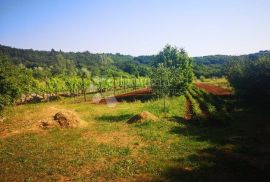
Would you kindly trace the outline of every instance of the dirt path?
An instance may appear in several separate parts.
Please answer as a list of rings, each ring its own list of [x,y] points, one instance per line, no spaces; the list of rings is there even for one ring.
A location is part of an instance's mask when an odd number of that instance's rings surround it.
[[[189,98],[185,97],[186,101],[186,106],[185,117],[184,117],[186,121],[187,119],[187,121],[192,119],[192,109],[191,100],[190,102]]]
[[[215,95],[224,96],[230,96],[234,93],[231,90],[217,86],[212,84],[202,83],[195,83],[195,84],[197,87],[202,89],[206,91]]]

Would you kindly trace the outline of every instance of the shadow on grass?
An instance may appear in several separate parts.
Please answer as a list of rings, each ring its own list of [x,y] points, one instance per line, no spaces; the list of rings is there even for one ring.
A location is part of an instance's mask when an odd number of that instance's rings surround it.
[[[122,114],[118,115],[105,115],[94,118],[99,121],[112,122],[121,122],[126,121],[132,117],[134,115],[130,114]]]
[[[167,121],[181,123],[186,121],[184,117],[176,116],[172,116],[168,117],[165,117],[165,118]]]
[[[163,173],[163,177],[170,181],[201,181],[205,182],[230,181],[269,181],[270,177],[268,169],[266,165],[252,158],[248,158],[241,155],[236,154],[235,152],[228,149],[208,148],[200,151],[196,154],[190,155],[189,157],[177,160],[178,165],[174,167],[169,168]],[[199,164],[199,166],[194,168],[182,164],[195,163]]]
[[[212,144],[208,148],[200,150],[186,157],[175,159],[175,164],[162,172],[162,179],[169,181],[228,181],[269,181],[270,177],[270,148],[269,143],[270,134],[266,128],[270,128],[270,122],[264,122],[259,125],[259,121],[269,121],[269,112],[252,110],[252,111],[246,108],[241,111],[231,113],[233,118],[232,125],[219,127],[209,127],[182,120],[183,118],[178,119],[180,125],[174,127],[169,131],[172,133],[188,137],[193,141],[206,142]]]

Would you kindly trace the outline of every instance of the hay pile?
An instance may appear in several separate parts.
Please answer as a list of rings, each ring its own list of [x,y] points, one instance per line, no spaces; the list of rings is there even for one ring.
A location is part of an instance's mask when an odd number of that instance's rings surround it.
[[[127,121],[127,123],[131,124],[134,123],[143,123],[143,122],[151,120],[152,121],[157,121],[158,119],[158,117],[157,117],[151,113],[147,111],[144,111],[134,116]]]
[[[78,126],[79,122],[80,122],[78,118],[72,113],[67,111],[63,112],[64,111],[60,112],[59,112],[55,114],[54,119],[55,121],[59,123],[60,127],[71,128]]]
[[[80,124],[81,126],[81,122],[80,120],[76,115],[69,111],[59,111],[61,112],[57,112],[53,117],[53,120],[43,121],[40,122],[39,126],[44,129],[53,128],[53,127],[68,128],[74,128],[79,126]]]

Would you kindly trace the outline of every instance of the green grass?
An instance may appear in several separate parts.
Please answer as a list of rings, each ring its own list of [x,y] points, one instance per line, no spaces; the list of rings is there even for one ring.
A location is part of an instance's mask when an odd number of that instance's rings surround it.
[[[4,137],[0,137],[0,181],[54,181],[61,180],[84,181],[119,181],[125,179],[129,181],[135,180],[142,181],[214,181],[218,179],[230,181],[235,180],[247,179],[253,179],[254,176],[259,175],[260,182],[267,178],[265,172],[253,163],[246,160],[247,156],[256,157],[256,160],[263,161],[269,159],[258,154],[256,150],[251,150],[251,146],[258,149],[258,142],[254,143],[254,140],[230,140],[231,137],[240,136],[246,138],[254,138],[252,130],[266,129],[251,122],[257,118],[251,112],[243,110],[232,114],[235,119],[232,125],[224,127],[206,127],[193,124],[183,120],[185,112],[185,97],[167,98],[167,118],[164,118],[163,109],[163,100],[155,100],[143,103],[139,101],[131,103],[119,103],[114,109],[103,105],[96,105],[89,102],[81,102],[80,97],[65,99],[55,102],[25,105],[16,107],[8,107],[5,111],[5,120],[0,124],[0,128],[9,131],[20,131],[19,133]],[[40,119],[49,117],[59,109],[66,109],[76,113],[82,119],[88,123],[88,127],[69,129],[51,129],[44,131],[29,132],[27,129]],[[147,121],[141,124],[127,124],[126,121],[135,114],[146,110],[160,117],[159,121]],[[243,170],[235,172],[240,163]],[[266,112],[262,116],[269,117]],[[234,158],[239,155],[244,157]],[[236,153],[233,157],[230,153]]]
[[[225,102],[231,102],[220,98],[221,97],[216,96],[206,92],[201,89],[197,88],[194,86],[190,88],[189,87],[188,93],[195,99],[193,100],[197,100],[199,106],[203,111],[207,113],[208,117],[207,115],[208,118],[205,118],[207,123],[218,124],[226,125],[230,123],[230,119],[231,119],[229,114],[227,111],[228,104]]]
[[[194,87],[192,88],[191,89],[190,87],[189,92],[192,96],[193,97],[198,100],[201,105],[203,104],[203,106],[205,106],[207,111],[210,113],[215,113],[216,111],[216,106],[213,105],[212,102],[207,99],[206,100],[206,95],[202,94],[202,92],[198,91],[197,92],[194,90],[198,90]]]
[[[179,96],[181,97],[175,97],[169,98],[171,97],[166,97],[165,102],[165,109],[167,117],[180,117],[184,116],[185,112],[185,106],[184,101],[185,103],[185,97],[183,96]],[[164,106],[164,100],[162,99],[158,99],[160,100],[151,101],[147,102],[143,107],[144,110],[147,110],[153,113],[158,116],[164,116],[164,112],[163,114],[164,109],[163,104]]]
[[[192,109],[192,119],[195,120],[202,120],[204,117],[205,119],[205,117],[202,111],[198,102],[190,93],[191,92],[186,92],[186,95],[189,100],[190,100]]]

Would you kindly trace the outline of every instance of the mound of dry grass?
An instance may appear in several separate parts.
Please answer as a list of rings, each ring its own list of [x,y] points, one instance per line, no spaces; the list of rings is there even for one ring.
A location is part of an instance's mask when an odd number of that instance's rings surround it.
[[[127,121],[127,123],[131,124],[134,123],[143,123],[143,122],[151,120],[152,121],[157,121],[158,119],[158,117],[157,117],[151,113],[147,111],[144,111],[134,116]]]
[[[39,126],[44,129],[53,128],[53,127],[68,128],[76,128],[76,127],[84,125],[84,122],[80,120],[80,119],[77,115],[70,111],[62,111],[58,112],[54,115],[52,120],[41,121]]]

